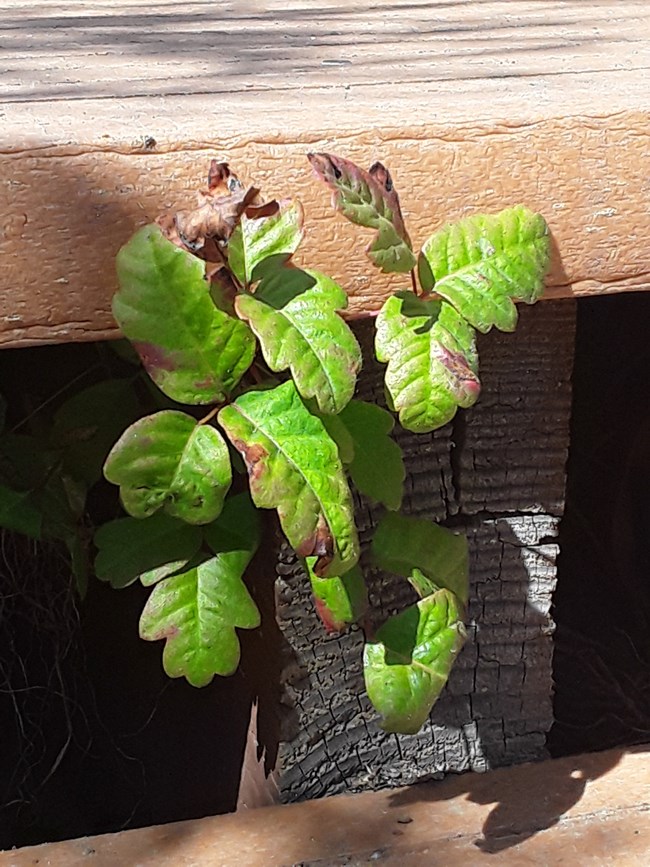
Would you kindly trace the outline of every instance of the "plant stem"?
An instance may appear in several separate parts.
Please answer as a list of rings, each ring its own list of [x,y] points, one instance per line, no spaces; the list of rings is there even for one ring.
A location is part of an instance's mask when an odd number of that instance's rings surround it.
[[[204,417],[197,422],[197,425],[203,425],[210,421],[217,413],[221,407],[221,405],[217,405],[212,408]]]

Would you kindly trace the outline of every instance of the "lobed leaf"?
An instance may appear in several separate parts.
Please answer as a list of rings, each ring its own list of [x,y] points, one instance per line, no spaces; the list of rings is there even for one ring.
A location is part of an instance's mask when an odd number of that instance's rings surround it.
[[[162,665],[170,677],[185,677],[191,685],[199,687],[207,685],[216,674],[226,676],[234,673],[239,662],[240,647],[235,628],[255,629],[260,623],[259,612],[242,579],[245,570],[253,556],[259,542],[259,520],[246,495],[228,499],[222,514],[209,531],[216,556],[182,573],[165,579],[157,584],[145,606],[140,621],[140,636],[146,640],[166,639]]]
[[[388,620],[377,632],[374,640],[366,644],[364,650],[364,676],[367,693],[373,705],[382,718],[381,727],[386,731],[414,735],[424,723],[447,680],[452,667],[466,637],[460,607],[454,594],[448,590],[441,589]]]
[[[327,153],[310,153],[308,158],[318,177],[334,191],[334,204],[348,220],[356,224],[377,230],[376,238],[367,249],[367,253],[372,262],[384,272],[408,273],[416,266],[416,259],[413,253],[410,239],[404,225],[399,200],[389,173],[380,163],[376,163],[367,172],[350,161]]]
[[[400,423],[405,429],[420,433],[440,428],[454,416],[459,406],[465,408],[476,402],[480,392],[480,383],[478,379],[478,357],[476,352],[474,331],[450,304],[436,300],[425,300],[408,293],[398,293],[386,301],[377,319],[375,345],[378,361],[389,364],[384,377],[391,405],[399,414]]]
[[[493,325],[503,331],[514,331],[517,319],[516,299],[532,304],[541,296],[550,258],[550,238],[548,228],[543,217],[520,205],[502,211],[495,215],[476,215],[446,226],[428,239],[422,251],[435,280],[435,291],[455,307],[459,314],[481,332],[488,332]]]
[[[195,419],[183,412],[172,410],[164,410],[135,422],[124,432],[109,454],[103,469],[107,480],[119,486],[122,503],[127,512],[137,518],[144,518],[162,508],[170,515],[194,524],[205,524],[215,519],[222,509],[225,496],[231,484],[232,476],[228,447],[219,431],[208,425],[198,425]]]
[[[257,507],[277,509],[281,525],[290,543],[301,557],[317,556],[314,570],[319,576],[344,574],[358,561],[359,551],[352,501],[336,445],[327,433],[321,420],[308,412],[291,380],[273,389],[248,392],[220,411],[218,418],[234,447],[242,454],[248,470],[251,495]]]
[[[228,265],[242,286],[247,287],[261,278],[268,267],[275,269],[291,257],[298,247],[302,239],[303,211],[301,204],[293,199],[278,202],[279,208],[273,215],[256,218],[243,217],[230,238],[228,245]]]
[[[347,307],[347,295],[335,282],[320,272],[307,272],[314,284],[277,308],[267,301],[268,291],[259,295],[241,295],[236,298],[235,306],[237,314],[248,323],[259,340],[264,358],[272,371],[278,372],[289,369],[299,392],[306,400],[315,397],[320,412],[334,414],[340,412],[352,398],[356,384],[356,376],[361,366],[361,350],[351,330],[336,311]]]
[[[450,590],[458,597],[462,604],[466,604],[468,596],[469,557],[466,537],[439,526],[430,520],[388,512],[381,520],[375,532],[372,543],[372,554],[374,562],[380,569],[406,577],[412,576],[414,569],[420,570],[436,587]]]
[[[270,269],[266,272],[255,290],[255,298],[278,310],[308,290],[316,286],[316,279],[313,275],[319,272],[310,272],[291,265]]]
[[[144,585],[148,586],[184,568],[199,551],[202,540],[201,528],[161,513],[144,519],[122,518],[103,524],[95,533],[94,543],[98,550],[95,562],[95,573],[99,579],[118,589],[129,585],[139,578]]]
[[[390,413],[376,405],[358,400],[352,400],[338,416],[351,437],[353,446],[352,458],[348,463],[348,470],[357,489],[375,502],[383,504],[387,509],[396,510],[400,508],[403,494],[403,486],[406,474],[401,449],[390,436],[394,426],[394,420]]]
[[[113,314],[124,335],[134,344],[148,373],[163,392],[174,400],[188,404],[222,403],[252,363],[255,351],[255,339],[246,324],[216,307],[210,295],[203,262],[165,238],[157,226],[149,225],[138,231],[120,251],[117,258],[117,269],[120,288],[113,298]]]
[[[367,590],[363,576],[358,564],[346,573],[340,576],[325,578],[320,577],[312,570],[314,558],[307,558],[306,562],[317,613],[328,633],[341,632],[347,625],[358,621],[366,611],[368,603]]]
[[[345,468],[349,468],[349,464],[354,460],[354,443],[350,433],[339,415],[319,413],[309,406],[311,411],[318,415],[322,422],[329,436],[336,444],[341,462]]]

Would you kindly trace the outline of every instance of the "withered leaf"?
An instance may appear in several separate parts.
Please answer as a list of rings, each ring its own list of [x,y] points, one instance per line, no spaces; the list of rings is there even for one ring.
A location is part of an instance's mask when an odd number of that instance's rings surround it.
[[[334,191],[333,203],[346,218],[355,224],[375,229],[378,235],[366,251],[372,262],[384,272],[407,273],[415,267],[416,259],[413,253],[411,242],[405,227],[398,198],[389,171],[380,163],[375,163],[368,172],[348,160],[328,153],[309,153],[308,158],[318,177]]]
[[[208,174],[208,189],[197,192],[197,204],[195,208],[162,215],[156,220],[167,238],[178,246],[209,262],[225,264],[224,248],[243,215],[253,219],[277,213],[278,203],[274,201],[263,203],[257,202],[259,190],[254,186],[245,187],[227,164],[212,160]]]

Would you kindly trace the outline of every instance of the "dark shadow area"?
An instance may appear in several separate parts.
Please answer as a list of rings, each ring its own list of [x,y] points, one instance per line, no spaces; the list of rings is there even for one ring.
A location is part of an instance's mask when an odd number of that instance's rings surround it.
[[[263,613],[263,627],[244,642],[242,666],[232,678],[216,678],[205,689],[195,689],[183,680],[170,680],[162,670],[162,642],[146,643],[138,637],[138,619],[150,591],[136,583],[119,592],[91,577],[85,599],[77,595],[65,547],[53,541],[35,541],[0,530],[0,824],[0,849],[189,819],[231,811],[237,804],[253,699],[258,699],[258,738],[266,747],[261,761],[268,769],[275,760],[277,733],[272,708],[277,707],[279,654],[267,646],[274,629],[266,624],[272,604],[273,571],[268,550],[252,562],[252,590]],[[0,389],[7,403],[6,428],[30,433],[74,391],[104,379],[108,375],[133,377],[133,366],[119,357],[105,344],[74,344],[0,352]],[[88,528],[120,515],[115,489],[102,481],[92,489],[87,505]]]
[[[408,808],[412,803],[445,801],[466,794],[467,800],[480,805],[495,804],[483,826],[483,837],[474,845],[485,853],[495,854],[517,845],[539,832],[553,827],[567,811],[579,802],[589,782],[599,778],[617,765],[624,754],[624,750],[614,750],[607,753],[576,757],[568,761],[524,765],[507,773],[496,771],[487,775],[466,774],[455,780],[447,779],[442,786],[430,785],[415,786],[391,796],[391,806]]]
[[[554,660],[555,722],[547,744],[555,756],[647,741],[650,733],[650,294],[642,292],[579,301],[566,513],[561,525],[557,591],[554,600],[554,616],[557,623]]]

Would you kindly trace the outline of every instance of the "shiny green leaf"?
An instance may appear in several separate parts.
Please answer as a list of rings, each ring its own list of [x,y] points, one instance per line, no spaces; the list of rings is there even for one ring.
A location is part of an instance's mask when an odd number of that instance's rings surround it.
[[[205,524],[215,519],[221,511],[232,477],[228,448],[220,432],[208,425],[199,425],[190,415],[174,410],[164,410],[136,422],[126,430],[111,451],[105,463],[104,472],[108,481],[120,486],[122,503],[127,512],[137,518],[144,518],[162,508],[170,515],[195,524]]]
[[[298,391],[306,399],[315,398],[320,411],[326,413],[338,413],[346,406],[354,392],[357,374],[361,366],[361,351],[353,333],[336,311],[347,307],[347,295],[333,280],[318,272],[307,272],[315,284],[277,309],[254,295],[239,295],[235,303],[237,314],[247,321],[259,340],[265,360],[272,371],[277,372],[290,369]]]
[[[358,561],[359,550],[351,497],[336,445],[328,435],[321,420],[308,412],[291,380],[273,389],[248,392],[220,411],[219,420],[234,447],[242,454],[248,470],[251,495],[257,507],[276,509],[283,529],[290,543],[301,558],[314,555],[318,558],[313,570],[320,576],[344,574]]]
[[[207,532],[215,549],[215,556],[184,573],[167,578],[156,585],[143,611],[140,622],[140,636],[146,640],[166,639],[163,660],[164,669],[170,677],[186,677],[190,684],[198,687],[207,685],[215,675],[230,675],[236,670],[241,654],[236,628],[254,629],[260,622],[259,612],[242,578],[259,542],[259,520],[247,497],[239,496],[228,500],[222,514]]]
[[[375,346],[378,361],[388,364],[385,375],[386,387],[391,404],[399,414],[400,423],[404,428],[419,433],[439,428],[454,416],[459,406],[465,408],[471,406],[479,397],[478,360],[475,345],[475,332],[450,304],[436,300],[424,300],[407,293],[398,293],[386,301],[377,319]]]
[[[286,200],[279,203],[279,209],[277,213],[267,217],[252,219],[244,215],[228,241],[228,265],[242,285],[246,287],[262,277],[268,267],[277,268],[293,254],[299,245],[302,238],[303,210],[299,202],[294,200]]]
[[[438,587],[450,590],[465,604],[468,597],[469,557],[467,541],[464,535],[439,526],[430,520],[388,512],[381,520],[375,532],[372,543],[372,557],[377,566],[385,571],[406,577],[411,576],[413,569],[418,569]]]
[[[444,227],[429,238],[422,250],[435,280],[435,292],[453,305],[460,315],[481,332],[487,332],[493,325],[504,331],[514,331],[517,320],[516,300],[533,303],[541,296],[550,258],[550,237],[548,228],[542,216],[518,204],[495,215],[475,215]]]
[[[151,585],[186,566],[199,551],[202,540],[201,529],[160,512],[145,519],[123,518],[108,522],[97,530],[94,537],[94,543],[98,550],[95,562],[95,573],[100,580],[108,582],[115,588],[124,588],[139,578],[145,586]]]
[[[394,426],[394,420],[390,413],[376,405],[358,400],[352,400],[345,408],[338,417],[349,432],[353,443],[353,456],[347,468],[357,489],[375,502],[380,503],[390,510],[397,510],[401,505],[405,475],[404,463],[401,449],[390,436]]]
[[[253,361],[256,341],[246,324],[216,307],[210,295],[210,289],[205,277],[205,263],[171,243],[154,224],[138,231],[120,251],[117,258],[117,269],[120,288],[113,300],[113,314],[123,333],[133,344],[150,376],[166,395],[179,402],[189,404],[223,403]]]
[[[317,612],[327,632],[338,632],[343,630],[346,625],[356,622],[362,617],[368,607],[368,599],[366,585],[360,568],[358,564],[342,576],[325,578],[320,577],[312,570],[314,558],[307,558],[306,563]]]
[[[382,718],[381,726],[387,731],[413,735],[421,728],[446,683],[452,666],[465,640],[461,606],[452,592],[442,589],[389,619],[377,632],[373,640],[366,644],[364,650],[364,676],[368,697]]]

